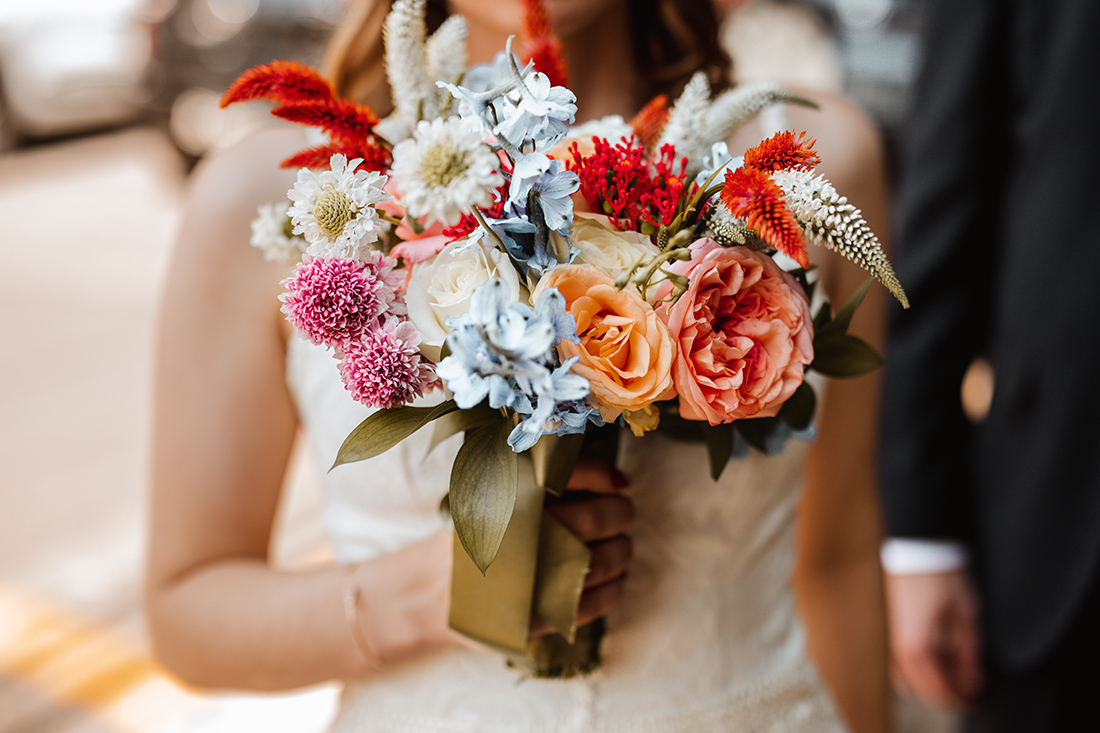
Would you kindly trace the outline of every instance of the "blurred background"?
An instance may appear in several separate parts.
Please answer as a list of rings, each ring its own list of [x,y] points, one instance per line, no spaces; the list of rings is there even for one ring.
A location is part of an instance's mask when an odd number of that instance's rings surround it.
[[[203,695],[172,680],[149,657],[140,610],[153,333],[159,295],[188,172],[201,155],[236,141],[269,119],[261,104],[218,110],[223,89],[245,68],[280,57],[318,64],[325,39],[344,11],[342,0],[0,0],[0,260],[5,266],[0,292],[6,336],[0,349],[0,463],[4,468],[0,498],[0,733],[323,731],[339,691],[334,684],[283,696]],[[742,78],[764,77],[845,91],[875,116],[889,143],[906,114],[919,55],[920,0],[758,0],[740,6],[725,32]],[[288,567],[325,558],[308,457],[296,461],[275,554]],[[903,704],[899,709],[903,732],[955,730],[952,716]]]

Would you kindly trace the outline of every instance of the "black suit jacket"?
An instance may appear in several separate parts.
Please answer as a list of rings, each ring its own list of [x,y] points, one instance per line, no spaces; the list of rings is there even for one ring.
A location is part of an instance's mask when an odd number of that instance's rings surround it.
[[[1036,662],[1060,638],[1088,589],[1100,576],[1100,209],[1100,3],[1095,0],[931,0],[925,64],[899,157],[894,263],[913,308],[893,315],[888,351],[880,472],[889,530],[895,536],[959,538],[973,546],[988,641],[1000,663],[1018,670]],[[969,426],[959,406],[960,379],[971,359],[984,353],[993,364],[996,382],[991,410],[981,426]]]

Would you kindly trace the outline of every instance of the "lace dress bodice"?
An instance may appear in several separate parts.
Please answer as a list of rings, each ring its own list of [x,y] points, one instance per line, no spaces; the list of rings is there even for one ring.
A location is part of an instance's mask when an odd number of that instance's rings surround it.
[[[767,457],[754,453],[729,465],[718,483],[709,478],[705,447],[652,434],[640,439],[624,437],[618,465],[630,479],[637,515],[632,531],[635,553],[621,603],[607,619],[602,668],[586,678],[567,680],[522,679],[496,653],[451,647],[395,665],[363,682],[348,681],[334,728],[337,733],[387,731],[504,733],[773,731],[826,733],[841,730],[831,702],[805,654],[803,631],[795,615],[789,579],[793,553],[793,527],[806,443],[792,440],[781,455]],[[425,457],[431,430],[424,430],[376,459],[335,469],[324,477],[324,517],[338,561],[360,562],[429,537],[441,527],[439,508],[460,437],[451,438]],[[369,412],[351,399],[341,386],[335,363],[325,351],[302,340],[291,339],[288,380],[321,465],[329,465],[343,439]]]

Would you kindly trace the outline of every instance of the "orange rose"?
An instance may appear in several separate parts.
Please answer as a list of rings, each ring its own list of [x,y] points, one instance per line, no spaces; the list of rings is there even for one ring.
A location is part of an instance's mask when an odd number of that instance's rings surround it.
[[[563,340],[558,347],[560,358],[580,357],[572,370],[588,379],[591,387],[590,401],[600,412],[604,422],[614,421],[625,411],[640,411],[668,393],[672,384],[671,368],[675,355],[675,346],[668,329],[651,306],[632,290],[618,290],[609,274],[592,265],[561,265],[552,270],[539,281],[535,295],[549,287],[557,288],[566,300],[568,310],[576,319],[579,344]]]

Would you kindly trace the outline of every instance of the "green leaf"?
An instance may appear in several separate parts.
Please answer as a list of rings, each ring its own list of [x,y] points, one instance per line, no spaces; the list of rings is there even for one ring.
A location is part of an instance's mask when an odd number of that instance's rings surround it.
[[[858,337],[845,333],[837,338],[829,339],[819,351],[815,346],[815,359],[809,367],[830,377],[844,378],[861,376],[882,366],[884,360],[874,348]]]
[[[511,421],[503,420],[484,426],[468,434],[455,459],[450,480],[450,505],[456,534],[469,557],[483,574],[496,557],[515,506],[518,476],[518,458],[506,441],[513,427]]]
[[[341,446],[331,470],[342,464],[365,460],[381,454],[393,447],[428,423],[459,408],[453,400],[448,400],[435,407],[403,407],[379,410],[368,417],[348,435]]]
[[[781,407],[778,416],[792,428],[798,430],[804,429],[811,424],[816,407],[816,397],[814,389],[804,380],[798,388]]]
[[[862,302],[871,285],[875,282],[873,278],[868,278],[852,296],[844,306],[822,329],[822,336],[828,336],[847,333],[853,316],[856,310]]]
[[[734,432],[733,423],[725,423],[713,426],[704,422],[700,425],[707,448],[712,479],[717,481],[725,467],[729,462],[733,446]]]

